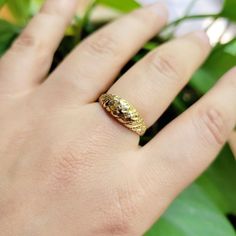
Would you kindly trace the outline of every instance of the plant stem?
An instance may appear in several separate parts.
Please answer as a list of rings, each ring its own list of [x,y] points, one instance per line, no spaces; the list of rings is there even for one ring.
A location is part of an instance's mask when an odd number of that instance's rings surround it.
[[[184,21],[189,20],[199,19],[206,18],[211,18],[209,17],[216,19],[220,17],[220,14],[204,14],[200,15],[186,15],[172,22],[165,27],[162,31],[163,32],[165,32],[168,28],[177,26]],[[173,36],[173,34],[171,34],[167,36],[163,38],[163,37],[161,38],[163,42],[169,41]],[[160,38],[158,35],[156,38],[155,36],[155,39]]]
[[[175,26],[176,25],[182,22],[182,21],[195,19],[210,18],[210,17],[212,18],[216,18],[220,16],[219,14],[203,14],[201,15],[195,15],[185,16],[178,19],[170,23],[167,27]]]
[[[75,45],[79,43],[80,42],[82,38],[85,25],[87,24],[90,18],[92,12],[96,5],[97,1],[95,0],[94,0],[90,2],[86,9],[84,16],[80,19],[79,20],[77,19],[78,23],[77,21],[77,32],[74,38],[75,38]]]
[[[191,12],[191,11],[195,5],[198,0],[192,0],[188,6],[187,6],[184,16],[188,16]]]
[[[198,0],[192,0],[188,6],[187,7],[185,11],[185,12],[182,17],[186,17],[190,15],[193,8]],[[173,26],[171,27],[175,27],[174,28],[170,36],[168,37],[173,37],[176,32],[177,28],[177,27],[181,22],[180,20],[179,22],[175,22]]]

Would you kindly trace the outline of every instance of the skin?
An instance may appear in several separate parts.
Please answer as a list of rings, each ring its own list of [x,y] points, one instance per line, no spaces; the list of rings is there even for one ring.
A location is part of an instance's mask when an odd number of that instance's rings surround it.
[[[139,136],[122,126],[107,114],[96,101],[101,93],[107,90],[128,100],[135,106],[149,127],[156,121],[187,82],[196,69],[203,63],[210,51],[208,40],[204,32],[196,32],[174,40],[154,50],[116,82],[114,80],[123,66],[141,47],[147,41],[160,31],[167,21],[167,12],[164,6],[157,4],[136,11],[110,24],[87,39],[75,49],[53,73],[48,75],[53,55],[76,8],[77,0],[47,0],[40,12],[31,22],[0,61],[0,191],[0,233],[6,236],[17,235],[28,236],[35,235],[101,236],[112,235],[127,236],[142,235],[160,216],[179,193],[208,167],[228,138],[236,122],[236,68],[227,73],[211,91],[191,108],[167,126],[150,142],[142,148],[138,146]]]
[[[234,154],[235,160],[236,158],[236,132],[234,131],[231,136],[230,141],[231,147]]]

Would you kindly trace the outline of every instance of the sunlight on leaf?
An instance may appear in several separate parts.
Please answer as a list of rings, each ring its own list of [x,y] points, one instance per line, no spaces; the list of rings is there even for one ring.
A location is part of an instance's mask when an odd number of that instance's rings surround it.
[[[39,10],[41,6],[44,1],[45,0],[31,0],[30,5],[30,11],[32,15],[36,14]]]
[[[236,40],[233,40],[231,43],[225,46],[224,51],[226,53],[233,56],[233,58],[234,56],[236,60]],[[236,65],[236,62],[235,63]]]

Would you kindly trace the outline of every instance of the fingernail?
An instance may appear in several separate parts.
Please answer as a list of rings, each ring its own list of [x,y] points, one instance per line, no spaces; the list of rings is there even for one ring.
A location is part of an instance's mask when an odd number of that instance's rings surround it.
[[[168,9],[166,4],[162,3],[155,3],[153,4],[152,4],[145,6],[145,8],[155,13],[159,16],[166,19],[168,18]]]
[[[198,32],[194,32],[193,34],[206,44],[210,45],[210,41],[208,36],[206,32],[204,31],[196,31]]]

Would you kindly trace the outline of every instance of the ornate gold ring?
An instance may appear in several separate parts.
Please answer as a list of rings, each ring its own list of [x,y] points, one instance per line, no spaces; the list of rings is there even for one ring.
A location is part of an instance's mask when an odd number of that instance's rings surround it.
[[[138,112],[134,107],[134,106],[124,99],[116,95],[110,94],[104,94],[100,96],[99,101],[102,107],[119,122],[126,127],[131,130],[138,134],[140,136],[142,136],[145,132],[147,128],[143,119]]]

